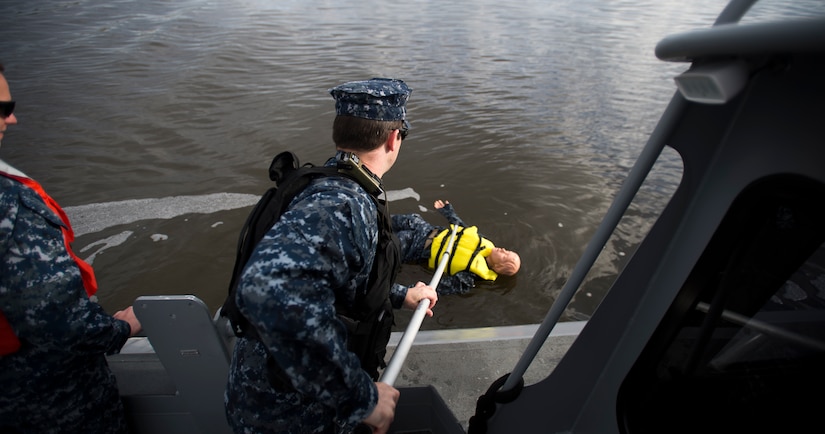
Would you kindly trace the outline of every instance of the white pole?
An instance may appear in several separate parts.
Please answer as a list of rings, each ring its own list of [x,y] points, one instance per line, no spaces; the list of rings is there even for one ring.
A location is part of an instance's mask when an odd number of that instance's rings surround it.
[[[394,383],[418,331],[429,306],[431,300],[425,298],[420,301],[415,311],[390,360],[379,381],[392,386]],[[437,287],[451,254],[457,231],[457,225],[452,225],[452,231],[448,246],[443,253],[438,266],[429,285],[434,289]]]

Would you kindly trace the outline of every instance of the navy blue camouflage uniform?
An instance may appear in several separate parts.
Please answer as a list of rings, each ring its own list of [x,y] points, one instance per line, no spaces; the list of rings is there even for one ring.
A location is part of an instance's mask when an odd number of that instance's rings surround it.
[[[356,182],[348,178],[333,176],[316,179],[292,201],[288,209],[257,246],[238,285],[236,301],[239,309],[257,330],[261,340],[238,338],[231,363],[226,399],[228,420],[237,433],[292,432],[296,433],[329,432],[333,426],[340,432],[347,432],[371,413],[377,401],[377,391],[370,376],[362,369],[356,355],[347,350],[347,330],[336,314],[334,304],[336,300],[354,301],[357,293],[365,291],[375,255],[378,236],[377,210],[368,193]],[[289,379],[290,385],[279,389],[273,388],[266,369],[267,349]],[[407,288],[395,283],[389,295],[394,309],[402,306]],[[332,158],[324,166],[335,166],[338,158]]]
[[[131,334],[128,322],[115,319],[87,297],[78,266],[69,255],[64,244],[60,218],[50,210],[37,193],[15,180],[0,175],[0,249],[2,256],[0,263],[0,309],[11,325],[21,343],[19,351],[0,357],[0,432],[73,433],[126,433],[124,414],[114,376],[109,369],[104,354],[118,352]]]
[[[347,433],[371,414],[378,402],[378,390],[370,375],[362,368],[358,356],[347,348],[347,329],[336,313],[336,305],[348,309],[369,290],[368,282],[379,241],[378,211],[372,197],[358,182],[346,177],[330,176],[316,179],[294,198],[278,221],[257,245],[242,274],[235,298],[237,308],[257,333],[258,339],[238,338],[233,354],[225,399],[227,418],[235,433]],[[336,103],[336,116],[351,116],[376,121],[401,121],[407,129],[405,104],[412,90],[401,80],[376,78],[369,80],[345,83],[329,90]],[[389,301],[393,308],[401,308],[408,288],[394,283],[389,292]],[[344,154],[340,150],[324,166],[336,166]],[[278,369],[268,369],[267,362],[273,363]]]
[[[402,262],[409,264],[427,264],[431,254],[431,248],[427,244],[433,232],[439,233],[447,228],[429,224],[420,214],[397,214],[391,216],[393,233],[400,239]],[[439,295],[463,294],[468,292],[475,286],[476,278],[475,274],[470,271],[463,271],[450,275],[447,271],[440,279],[436,290]],[[447,219],[448,223],[464,227],[468,227],[458,215],[451,204],[447,203],[444,207],[436,210]]]

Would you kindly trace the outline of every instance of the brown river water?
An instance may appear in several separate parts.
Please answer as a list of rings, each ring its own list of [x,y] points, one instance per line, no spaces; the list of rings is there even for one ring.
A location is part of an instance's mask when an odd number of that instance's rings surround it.
[[[467,295],[442,297],[423,330],[539,323],[555,300],[675,90],[672,78],[689,66],[656,60],[653,47],[666,35],[711,26],[725,1],[531,0],[510,3],[488,0],[386,2],[382,1],[156,0],[70,1],[0,1],[0,62],[5,63],[19,123],[6,131],[0,157],[36,179],[66,208],[78,234],[74,249],[94,265],[100,285],[99,300],[112,313],[142,295],[195,294],[215,310],[225,297],[239,230],[254,201],[269,185],[266,171],[273,155],[290,149],[306,162],[321,163],[334,152],[330,133],[335,107],[326,90],[342,82],[377,77],[403,78],[413,89],[408,115],[413,128],[396,165],[384,178],[394,213],[418,212],[436,225],[444,222],[431,206],[435,199],[451,200],[462,218],[501,246],[520,252],[524,264],[518,277],[480,286]],[[562,319],[587,320],[678,184],[681,172],[679,156],[671,150],[663,154]],[[418,266],[404,266],[399,283],[429,282],[430,275]]]

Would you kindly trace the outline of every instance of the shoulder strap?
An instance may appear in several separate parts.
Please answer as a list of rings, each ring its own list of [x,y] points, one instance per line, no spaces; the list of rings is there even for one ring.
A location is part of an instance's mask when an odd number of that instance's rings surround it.
[[[378,244],[374,261],[368,281],[368,288],[366,292],[358,297],[351,310],[336,302],[336,307],[338,312],[360,321],[380,312],[388,299],[390,290],[400,268],[400,242],[392,230],[390,216],[385,201],[373,198],[378,211]]]

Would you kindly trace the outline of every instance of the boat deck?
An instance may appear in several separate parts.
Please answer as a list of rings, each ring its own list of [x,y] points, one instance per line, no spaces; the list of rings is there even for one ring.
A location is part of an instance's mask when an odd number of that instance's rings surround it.
[[[399,387],[432,385],[466,431],[469,419],[475,412],[477,398],[485,392],[495,380],[510,372],[516,364],[536,331],[538,325],[517,326],[429,331],[420,331],[417,335],[413,346],[409,352],[394,385]],[[524,375],[525,384],[530,384],[547,377],[587,322],[559,322]],[[388,361],[400,337],[401,333],[394,333],[388,351]]]
[[[512,370],[535,333],[538,325],[515,326],[427,331],[418,332],[394,384],[397,388],[433,387],[466,432],[470,418],[475,412],[476,401],[490,386],[494,381]],[[146,338],[130,338],[120,354],[109,357],[110,366],[117,376],[122,395],[129,397],[160,394],[172,396],[177,395],[175,381],[166,370]],[[530,384],[547,377],[587,322],[562,322],[556,326],[524,376],[525,384]],[[389,361],[403,333],[395,332],[392,336],[388,348],[387,360]]]

